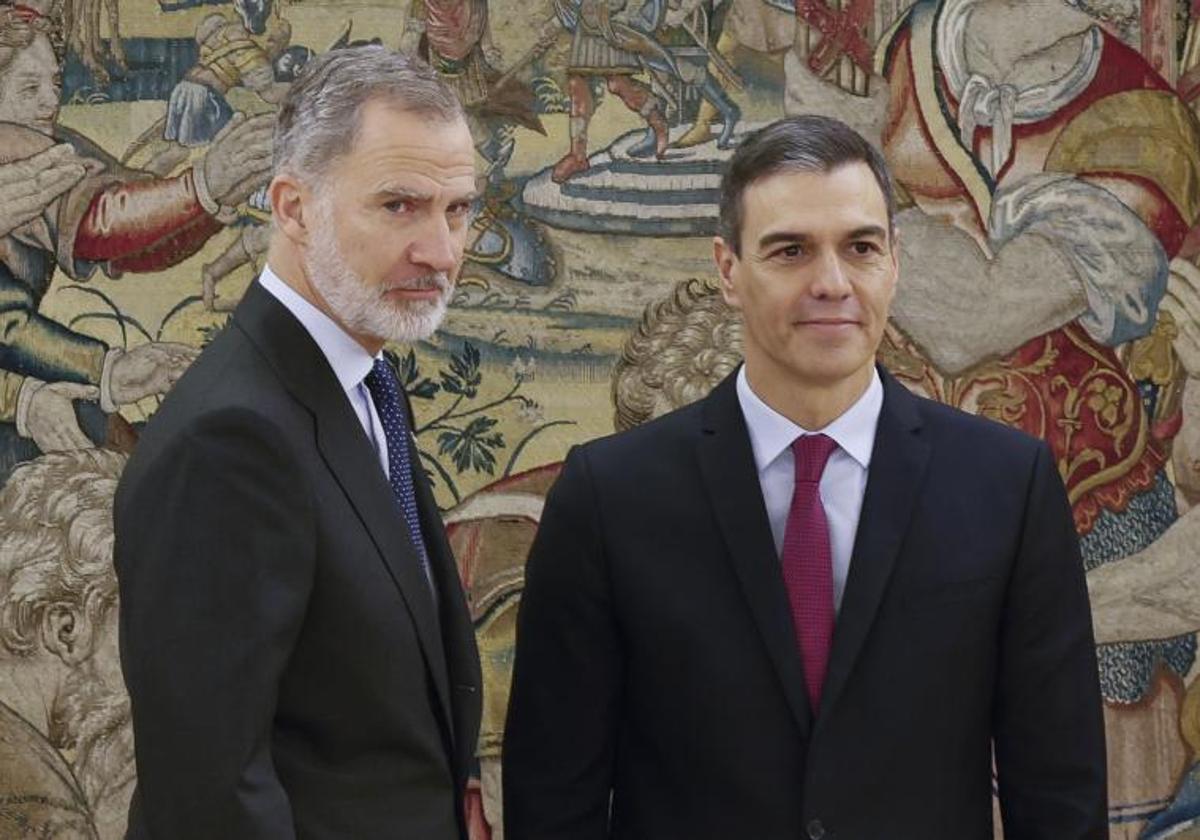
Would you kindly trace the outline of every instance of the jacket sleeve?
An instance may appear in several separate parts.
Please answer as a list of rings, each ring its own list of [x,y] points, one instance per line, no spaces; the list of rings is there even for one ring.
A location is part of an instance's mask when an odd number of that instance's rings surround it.
[[[505,830],[510,840],[598,840],[609,837],[608,820],[625,658],[613,610],[600,513],[583,449],[570,452],[563,470],[549,494],[529,557],[517,628],[516,660],[502,756]]]
[[[278,685],[299,634],[313,583],[315,563],[314,504],[303,473],[270,420],[242,409],[223,409],[200,418],[147,463],[137,464],[136,453],[119,488],[115,512],[115,561],[120,586],[121,660],[132,706],[138,777],[135,809],[149,836],[182,840],[221,838],[288,840],[295,837],[291,805],[273,766],[271,747]]]
[[[92,196],[81,218],[68,220],[63,224],[66,241],[60,243],[60,263],[78,274],[79,264],[105,264],[105,274],[116,276],[123,272],[152,272],[177,264],[198,251],[223,226],[201,206],[197,195],[193,169],[188,169],[176,177],[160,179],[139,178],[107,185]]]
[[[1019,550],[1009,583],[1000,637],[1000,653],[994,710],[994,748],[1004,835],[1009,840],[1101,840],[1108,837],[1104,722],[1090,611],[1082,561],[1067,497],[1048,446],[1040,444],[1029,483]]]

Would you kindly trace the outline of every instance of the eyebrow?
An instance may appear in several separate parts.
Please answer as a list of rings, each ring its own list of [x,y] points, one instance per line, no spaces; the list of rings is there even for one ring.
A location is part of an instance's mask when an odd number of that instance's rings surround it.
[[[764,235],[758,241],[758,246],[761,250],[780,243],[796,243],[803,244],[812,240],[811,234],[798,231],[778,231]],[[873,237],[886,240],[887,232],[883,227],[876,225],[865,225],[850,231],[845,238],[851,240],[855,240]]]
[[[396,199],[397,198],[415,201],[428,201],[432,197],[427,193],[415,190],[392,186],[380,188],[373,193],[375,197]]]
[[[375,191],[372,196],[383,199],[400,199],[418,202],[429,202],[432,198],[430,193],[393,186],[394,187],[384,187]],[[474,203],[481,195],[480,191],[474,189],[465,195],[454,200],[456,202]]]

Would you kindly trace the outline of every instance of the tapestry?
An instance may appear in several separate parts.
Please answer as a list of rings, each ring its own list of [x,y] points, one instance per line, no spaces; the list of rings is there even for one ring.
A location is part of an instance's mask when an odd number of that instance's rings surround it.
[[[636,425],[701,397],[740,363],[741,326],[719,295],[711,253],[721,169],[745,134],[785,114],[817,112],[842,118],[882,147],[897,180],[900,284],[879,360],[913,391],[1024,430],[1048,441],[1071,499],[1092,601],[1107,730],[1112,838],[1200,838],[1200,252],[1200,0],[1155,0],[160,0],[33,0],[0,7],[0,837],[122,838],[135,775],[132,729],[118,661],[111,517],[114,489],[143,426],[197,351],[212,340],[264,263],[271,225],[260,161],[269,154],[271,114],[306,62],[326,51],[375,42],[426,58],[462,99],[473,134],[482,193],[448,320],[430,341],[387,350],[414,407],[417,450],[447,524],[476,628],[485,679],[484,718],[468,800],[472,840],[502,839],[500,755],[524,564],[549,489],[570,446]]]

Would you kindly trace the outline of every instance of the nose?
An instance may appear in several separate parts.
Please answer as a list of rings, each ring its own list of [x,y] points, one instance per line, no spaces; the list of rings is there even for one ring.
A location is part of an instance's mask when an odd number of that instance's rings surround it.
[[[413,262],[427,267],[433,271],[443,272],[452,275],[461,260],[464,244],[464,233],[452,231],[444,216],[434,215],[414,241],[410,253]]]
[[[50,117],[56,112],[59,105],[59,89],[57,85],[51,84],[45,84],[39,87],[38,98],[36,102],[38,115],[42,117]]]
[[[840,300],[850,296],[852,287],[846,272],[846,267],[837,253],[826,253],[816,268],[817,272],[810,289],[812,295],[820,299]]]

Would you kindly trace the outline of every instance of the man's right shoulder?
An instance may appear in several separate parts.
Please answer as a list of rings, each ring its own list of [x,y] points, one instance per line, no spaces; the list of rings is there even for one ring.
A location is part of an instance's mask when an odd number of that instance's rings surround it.
[[[602,476],[611,471],[617,472],[623,480],[629,480],[639,467],[658,465],[678,459],[692,457],[696,441],[701,432],[703,406],[705,399],[693,403],[633,427],[580,444],[573,449],[572,456],[585,459],[593,475]]]
[[[249,434],[264,434],[300,415],[298,406],[282,385],[270,365],[259,350],[234,323],[230,323],[211,342],[165,397],[161,406],[148,423],[139,446],[154,448],[173,445],[177,438],[203,434],[242,423]]]

